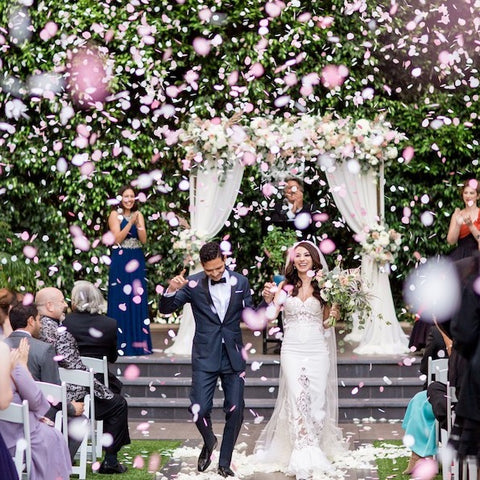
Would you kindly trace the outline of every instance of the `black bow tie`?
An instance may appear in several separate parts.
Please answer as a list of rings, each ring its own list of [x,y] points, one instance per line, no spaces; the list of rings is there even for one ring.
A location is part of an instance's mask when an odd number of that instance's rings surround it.
[[[212,286],[215,285],[223,283],[226,283],[226,279],[227,278],[223,277],[222,278],[217,281],[217,280],[210,279],[211,283]]]

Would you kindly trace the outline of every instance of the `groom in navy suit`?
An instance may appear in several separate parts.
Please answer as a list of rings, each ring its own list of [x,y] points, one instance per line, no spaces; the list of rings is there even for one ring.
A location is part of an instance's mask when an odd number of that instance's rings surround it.
[[[219,245],[214,242],[208,242],[200,250],[200,260],[204,271],[184,278],[185,271],[171,279],[166,293],[160,298],[159,309],[161,313],[168,314],[180,308],[186,303],[191,304],[196,327],[192,350],[192,384],[190,396],[191,404],[190,410],[194,416],[197,427],[203,437],[204,445],[198,460],[198,470],[204,472],[211,463],[211,455],[217,444],[217,440],[212,430],[211,413],[215,388],[219,377],[224,393],[224,409],[226,420],[220,452],[218,472],[222,477],[235,476],[230,467],[233,449],[243,421],[244,399],[244,374],[246,363],[242,355],[243,344],[240,324],[244,307],[254,308],[249,283],[246,277],[225,268],[225,260]]]

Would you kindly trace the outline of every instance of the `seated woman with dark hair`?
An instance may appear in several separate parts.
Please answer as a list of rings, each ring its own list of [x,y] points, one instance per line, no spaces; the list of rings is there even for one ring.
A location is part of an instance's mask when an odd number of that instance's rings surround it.
[[[0,288],[0,337],[8,337],[12,331],[8,316],[10,308],[14,305],[21,299],[21,295],[7,288]]]

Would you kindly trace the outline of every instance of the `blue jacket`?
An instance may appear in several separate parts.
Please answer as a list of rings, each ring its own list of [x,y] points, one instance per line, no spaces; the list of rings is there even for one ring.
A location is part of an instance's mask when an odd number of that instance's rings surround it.
[[[196,326],[192,350],[192,369],[210,372],[219,371],[221,367],[222,349],[223,341],[231,364],[235,371],[244,371],[246,363],[242,355],[243,342],[240,325],[244,308],[254,308],[249,283],[247,278],[235,272],[229,271],[231,283],[231,297],[223,323],[220,319],[215,309],[208,287],[208,278],[203,271],[187,278],[188,284],[179,290],[172,296],[161,296],[159,304],[159,312],[169,314],[182,307],[187,303],[191,304]]]

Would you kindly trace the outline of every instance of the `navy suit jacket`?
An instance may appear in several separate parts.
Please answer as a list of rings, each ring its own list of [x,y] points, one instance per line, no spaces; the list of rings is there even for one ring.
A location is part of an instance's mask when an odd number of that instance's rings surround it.
[[[241,371],[245,369],[246,363],[242,355],[243,342],[240,324],[244,307],[254,308],[249,283],[247,278],[235,272],[229,271],[231,287],[231,297],[223,323],[220,319],[215,309],[208,287],[208,277],[202,272],[187,277],[188,284],[176,291],[175,295],[161,297],[159,303],[159,312],[169,314],[182,307],[187,303],[191,304],[196,326],[192,350],[192,369],[210,372],[220,371],[222,357],[223,341],[232,367],[236,371]]]

